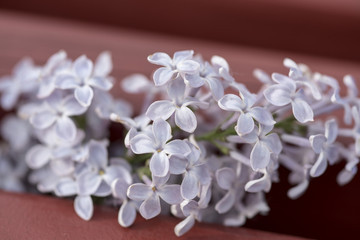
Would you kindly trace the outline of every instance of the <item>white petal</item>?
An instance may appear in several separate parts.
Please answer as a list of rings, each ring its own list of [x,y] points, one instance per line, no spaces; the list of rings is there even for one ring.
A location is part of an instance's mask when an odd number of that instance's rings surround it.
[[[273,125],[276,123],[273,118],[270,112],[267,110],[261,107],[255,107],[250,110],[250,113],[255,120],[262,124],[267,125]]]
[[[51,126],[55,121],[57,117],[53,112],[49,111],[45,111],[37,113],[31,116],[30,121],[30,122],[35,128],[40,129],[44,129]]]
[[[175,52],[173,58],[174,64],[176,64],[182,61],[186,60],[191,59],[194,53],[194,51],[192,50],[182,50],[184,51],[179,51]]]
[[[86,85],[85,85],[81,87],[77,87],[74,92],[75,97],[76,99],[82,106],[86,107],[90,106],[94,95],[93,91],[90,86]]]
[[[224,96],[224,89],[222,84],[218,79],[214,78],[207,78],[205,79],[215,100],[219,100],[220,98]]]
[[[199,182],[195,174],[186,172],[185,175],[181,184],[181,194],[184,199],[192,199],[196,197],[199,191]]]
[[[326,137],[324,135],[320,134],[316,135],[313,135],[309,137],[309,140],[312,147],[315,153],[320,154],[323,148],[325,143],[326,143]]]
[[[191,133],[193,133],[195,130],[197,126],[197,122],[195,114],[187,107],[185,106],[181,106],[181,108],[177,108],[175,112],[175,122],[178,127],[184,131]]]
[[[75,198],[74,205],[74,209],[78,216],[87,221],[90,220],[93,214],[93,204],[92,200],[90,196],[78,196]]]
[[[165,153],[162,151],[160,152],[155,152],[152,157],[150,161],[150,170],[154,176],[162,177],[166,176],[169,171],[169,160]]]
[[[131,199],[137,201],[142,201],[150,197],[153,193],[153,191],[150,186],[140,183],[135,183],[130,186],[127,191],[127,196]]]
[[[206,185],[210,184],[212,179],[210,173],[209,169],[208,168],[205,164],[201,164],[192,168],[192,170],[197,177],[201,185]]]
[[[77,185],[75,181],[73,179],[69,178],[63,178],[65,179],[61,179],[57,184],[54,191],[57,196],[62,197],[66,197],[74,195],[77,193]]]
[[[70,97],[65,98],[63,103],[62,110],[65,115],[70,116],[80,115],[84,113],[87,109],[87,108],[81,105],[73,96],[68,96]]]
[[[92,86],[102,90],[105,91],[109,91],[113,86],[113,84],[110,79],[102,77],[93,77],[88,80],[88,84]]]
[[[168,54],[162,52],[158,52],[148,56],[147,60],[151,63],[164,66],[168,66],[170,65],[172,61]]]
[[[160,188],[157,192],[162,199],[169,204],[177,204],[181,203],[183,199],[180,192],[180,185],[176,185],[175,184],[171,185],[166,185]]]
[[[52,170],[56,175],[61,176],[65,176],[73,173],[73,172],[75,168],[73,160],[69,158],[64,158],[66,159],[52,159],[52,161],[50,161],[50,166]]]
[[[260,69],[255,69],[253,72],[254,77],[258,79],[258,80],[264,84],[267,84],[272,82],[272,81],[269,75],[264,71]]]
[[[108,75],[112,70],[113,66],[110,52],[104,51],[97,57],[94,68],[94,75],[97,76],[101,76],[103,77]]]
[[[312,121],[314,120],[313,117],[314,116],[312,108],[310,107],[308,103],[301,99],[297,98],[292,102],[292,109],[294,116],[299,122],[304,123],[309,122],[307,121]]]
[[[131,226],[134,222],[136,218],[136,209],[133,204],[127,201],[126,201],[121,205],[118,216],[118,220],[119,224],[123,227],[127,227]]]
[[[102,180],[100,176],[97,174],[93,172],[85,172],[79,176],[77,180],[78,184],[78,193],[81,195],[89,195],[94,194],[99,187],[101,183]]]
[[[336,140],[338,132],[338,127],[337,123],[335,119],[331,119],[325,123],[325,137],[327,138],[327,142],[329,143],[333,143]]]
[[[195,224],[195,220],[193,216],[191,215],[190,215],[175,226],[174,233],[175,231],[176,236],[180,237],[181,236],[188,232],[194,225]]]
[[[245,188],[246,191],[254,193],[262,191],[268,192],[270,190],[271,186],[271,182],[268,177],[267,174],[263,174],[265,175],[260,178],[261,179],[252,180],[246,183]]]
[[[151,138],[144,134],[138,134],[130,140],[130,146],[132,151],[137,154],[150,153],[155,151],[154,142]]]
[[[74,123],[70,118],[66,116],[62,116],[61,118],[57,119],[56,124],[56,132],[59,137],[67,141],[71,141],[75,140],[76,136],[77,129]]]
[[[185,141],[177,139],[174,140],[168,143],[164,146],[164,152],[168,153],[166,154],[175,155],[181,157],[187,156],[191,151],[191,150]]]
[[[141,215],[146,219],[150,219],[160,214],[161,210],[160,201],[159,197],[155,194],[152,194],[151,196],[142,203],[139,210]]]
[[[163,118],[161,119],[167,120],[174,112],[176,108],[175,107],[173,103],[167,100],[159,100],[161,101],[156,101],[151,104],[148,109],[146,113],[146,117],[147,116],[152,120],[154,120],[158,118]]]
[[[229,111],[241,111],[245,106],[242,100],[237,96],[233,94],[227,94],[221,98],[218,102],[219,107],[222,109]]]
[[[141,74],[133,74],[129,76],[128,76],[121,81],[121,85],[123,90],[129,93],[139,93],[143,91],[145,91],[150,87],[150,82],[148,78],[145,75]]]
[[[211,64],[216,66],[221,67],[227,70],[228,72],[229,70],[229,65],[226,60],[222,57],[215,55],[213,56],[212,56],[211,60]]]
[[[350,182],[354,177],[356,173],[348,171],[345,169],[343,169],[337,176],[337,183],[341,186],[343,186]]]
[[[31,168],[35,169],[43,167],[46,163],[48,163],[52,156],[52,153],[50,149],[49,148],[42,145],[35,145],[26,153],[26,157],[25,158],[27,165]]]
[[[235,192],[231,190],[229,191],[228,191],[224,197],[219,201],[217,203],[215,206],[215,210],[220,214],[226,213],[228,211],[232,208],[235,202]]]
[[[199,63],[195,61],[191,60],[184,60],[186,61],[182,61],[176,65],[177,68],[180,72],[188,74],[195,74],[199,71],[200,67]]]
[[[169,170],[171,174],[181,174],[185,172],[188,161],[186,159],[178,157],[173,155],[169,159]]]
[[[78,87],[79,83],[77,81],[76,77],[73,75],[69,73],[64,73],[58,75],[55,80],[55,85],[57,88],[64,89],[73,89],[77,87]]]
[[[284,75],[277,73],[273,73],[272,75],[272,79],[276,82],[282,85],[287,87],[291,92],[295,92],[296,88],[296,85],[294,80]]]
[[[268,147],[270,151],[278,155],[282,150],[282,145],[281,141],[279,137],[276,133],[271,133],[261,140],[268,146]]]
[[[327,163],[326,154],[322,151],[319,156],[316,162],[315,163],[312,167],[310,171],[310,175],[313,177],[317,177],[323,174],[325,171],[327,167]]]
[[[203,86],[205,82],[204,78],[200,77],[198,74],[194,74],[190,75],[191,74],[186,74],[185,77],[185,79],[189,84],[192,88],[197,88]]]
[[[160,86],[164,85],[168,82],[176,77],[177,73],[177,72],[168,68],[164,67],[163,67],[156,70],[153,75],[153,79],[155,84],[155,86]]]
[[[152,125],[153,131],[153,133],[155,138],[156,144],[159,144],[160,146],[164,146],[166,142],[170,140],[172,138],[171,131],[171,127],[169,123],[164,120],[160,118],[157,118],[153,123],[153,127]]]
[[[131,182],[132,180],[132,178],[130,174],[124,167],[120,166],[113,165],[106,168],[105,173],[103,176],[103,178],[108,185],[111,185],[114,180],[119,179],[123,179],[124,181]]]
[[[267,101],[272,104],[276,106],[284,106],[290,103],[291,102],[290,91],[291,90],[286,87],[282,86],[278,84],[277,85],[273,85],[269,87],[264,91],[264,95]]]
[[[270,159],[270,154],[269,150],[264,142],[260,141],[258,141],[253,148],[250,155],[250,163],[253,170],[255,171],[266,168],[269,163]]]
[[[88,59],[84,54],[76,59],[73,66],[74,70],[78,77],[82,78],[83,79],[89,78],[91,74],[93,69],[93,65],[92,61]]]
[[[119,178],[120,179],[116,179],[112,182],[111,187],[113,195],[116,198],[118,198],[122,200],[126,200],[127,198],[127,190],[129,186],[129,184],[125,181],[124,180]]]
[[[236,174],[233,169],[226,167],[224,168],[218,169],[216,172],[216,178],[217,182],[220,187],[221,188],[225,190],[229,190],[232,186],[233,185],[236,178]]]
[[[91,140],[89,143],[88,147],[89,151],[89,160],[88,158],[89,163],[96,167],[96,168],[104,170],[105,166],[106,167],[108,159],[108,155],[107,150],[105,146],[102,142],[94,141],[96,140]]]
[[[294,187],[291,188],[287,193],[288,197],[292,199],[296,199],[300,197],[306,190],[308,188],[309,182],[308,180],[304,180],[304,181]]]
[[[101,183],[96,191],[93,195],[99,197],[105,197],[110,195],[111,193],[111,187],[103,180],[102,179]]]
[[[252,117],[249,113],[243,114],[245,113],[241,114],[240,115],[238,119],[237,124],[235,127],[236,130],[239,135],[244,135],[249,133],[253,130],[255,125]]]
[[[152,175],[152,182],[155,187],[158,188],[164,185],[168,181],[170,177],[170,173],[167,174],[167,175],[163,177],[159,177],[154,175]]]

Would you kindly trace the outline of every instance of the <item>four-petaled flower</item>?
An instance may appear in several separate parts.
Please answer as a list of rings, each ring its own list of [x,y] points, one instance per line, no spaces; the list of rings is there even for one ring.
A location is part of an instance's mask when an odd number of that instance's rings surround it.
[[[148,179],[145,178],[146,184],[140,183],[136,183],[131,185],[128,189],[127,194],[129,198],[138,201],[143,201],[141,205],[139,210],[141,215],[146,219],[150,219],[160,214],[161,209],[160,202],[160,198],[169,204],[179,204],[183,199],[180,193],[180,185],[172,184],[167,185],[166,182],[168,181],[170,174],[167,175],[167,176],[159,178],[160,177],[152,176],[152,182]]]
[[[93,88],[97,88],[101,90],[107,91],[111,89],[113,85],[111,78],[107,76],[112,69],[112,65],[110,57],[108,53],[104,53],[99,56],[94,68],[93,62],[83,55],[77,58],[73,64],[71,71],[65,71],[58,74],[55,83],[57,88],[64,89],[74,89],[74,95],[76,99],[82,106],[86,107],[90,106],[94,95]]]
[[[181,157],[185,156],[190,153],[190,149],[187,144],[183,141],[178,139],[168,142],[172,138],[170,125],[164,119],[158,118],[153,122],[152,127],[152,135],[150,136],[140,133],[134,137],[130,140],[130,146],[133,152],[137,154],[152,153],[153,154],[150,160],[150,169],[153,174],[158,177],[163,177],[167,175],[169,171],[169,155],[176,155]]]

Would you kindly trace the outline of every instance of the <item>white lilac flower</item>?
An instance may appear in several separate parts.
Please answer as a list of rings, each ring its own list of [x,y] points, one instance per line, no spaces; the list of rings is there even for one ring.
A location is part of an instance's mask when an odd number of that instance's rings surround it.
[[[224,89],[222,84],[219,78],[219,73],[216,73],[213,68],[208,62],[204,62],[201,57],[196,57],[198,58],[193,59],[198,62],[200,67],[199,68],[199,72],[197,72],[193,74],[185,74],[184,79],[185,83],[189,84],[192,88],[198,88],[202,86],[206,83],[210,90],[213,96],[216,100],[220,99],[224,94]]]
[[[75,146],[79,145],[84,138],[84,134],[82,131],[78,131],[76,137],[73,141],[65,141],[57,137],[56,133],[51,129],[36,132],[37,138],[43,144],[36,144],[29,148],[25,156],[25,161],[31,169],[38,169],[43,167],[49,163],[50,167],[54,173],[59,176],[67,175],[73,172],[75,168],[73,158],[72,158],[75,153]]]
[[[40,68],[35,67],[31,59],[26,58],[22,60],[14,67],[12,75],[3,77],[0,80],[0,84],[1,100],[0,102],[3,109],[8,110],[12,109],[17,103],[22,94],[28,94],[32,92],[36,89],[37,85],[36,81],[39,75]]]
[[[121,86],[124,91],[128,93],[135,94],[145,94],[145,99],[144,99],[142,107],[141,112],[145,112],[146,110],[153,101],[156,95],[164,90],[160,87],[156,87],[151,80],[144,75],[142,74],[133,74],[124,78],[121,82]]]
[[[31,126],[30,126],[28,122],[13,115],[7,115],[2,119],[1,126],[1,136],[8,142],[10,146],[13,151],[23,151],[30,143],[32,132]]]
[[[266,214],[270,209],[266,202],[264,195],[266,195],[262,192],[258,192],[256,193],[248,194],[244,195],[243,200],[243,201],[236,205],[237,207],[238,214],[234,216],[230,212],[229,216],[225,216],[225,218],[223,222],[225,226],[239,227],[245,224],[246,218],[253,218],[257,214],[259,213]]]
[[[194,225],[195,224],[195,220],[200,220],[200,215],[199,211],[201,209],[197,201],[192,200],[184,200],[180,205],[181,210],[185,218],[184,220],[183,220],[175,226],[174,230],[175,234],[179,237],[183,235],[189,231]]]
[[[107,91],[111,89],[113,85],[113,81],[111,77],[108,76],[112,68],[112,65],[110,56],[108,53],[104,53],[99,56],[95,66],[93,64],[91,60],[90,60],[84,55],[81,56],[74,61],[71,71],[65,71],[57,75],[56,80],[56,86],[61,89],[74,89],[74,95],[76,99],[82,106],[86,107],[90,106],[93,98],[94,94],[93,88],[97,88],[104,91]]]
[[[316,100],[320,100],[322,97],[318,87],[316,81],[310,77],[305,76],[309,75],[310,71],[306,65],[302,64],[299,65],[292,60],[288,58],[285,58],[283,62],[284,66],[289,68],[289,74],[288,74],[290,78],[295,80],[296,84],[300,85],[301,86],[306,86],[311,92],[311,93]]]
[[[70,68],[71,66],[71,61],[67,60],[67,56],[66,52],[61,50],[53,55],[48,59],[46,63],[41,69],[38,80],[39,82],[39,86],[37,94],[38,99],[39,98],[45,98],[51,95],[52,92],[56,89],[55,82],[56,76],[58,72],[61,72],[66,70]]]
[[[256,171],[266,168],[270,161],[272,153],[276,156],[282,151],[282,145],[279,136],[275,133],[270,133],[274,126],[268,126],[260,124],[259,127],[255,126],[253,131],[248,134],[240,136],[229,136],[228,139],[231,142],[248,143],[253,145],[250,155],[250,164],[253,170]]]
[[[159,177],[163,177],[167,175],[169,171],[169,155],[176,155],[180,157],[183,157],[190,153],[190,149],[184,141],[176,139],[176,140],[169,141],[172,137],[171,132],[171,128],[169,124],[164,120],[159,118],[153,122],[152,127],[152,137],[142,133],[138,134],[130,140],[130,146],[133,152],[137,154],[152,153],[153,154],[150,160],[150,169],[153,175]]]
[[[310,176],[309,172],[315,157],[315,154],[313,150],[309,148],[291,148],[285,145],[283,153],[279,155],[279,162],[291,172],[288,179],[289,183],[296,185],[289,189],[287,193],[288,197],[292,199],[296,199],[300,197],[307,189],[310,182]]]
[[[30,123],[37,129],[46,129],[52,126],[55,126],[55,130],[58,136],[64,140],[73,141],[75,138],[77,129],[75,123],[69,117],[83,114],[87,109],[78,103],[78,102],[74,97],[70,95],[65,97],[58,92],[54,92],[50,97],[46,99],[44,107],[30,117]]]
[[[126,117],[118,115],[114,113],[112,113],[111,115],[110,113],[110,118],[112,121],[121,123],[125,125],[129,130],[126,135],[124,139],[124,143],[127,148],[131,147],[130,146],[130,140],[134,137],[139,133],[143,133],[147,135],[152,136],[152,126],[148,124],[152,121],[144,114],[143,115],[139,115],[133,118]]]
[[[325,135],[321,134],[313,135],[309,137],[310,143],[315,153],[319,154],[318,158],[313,166],[310,171],[310,175],[313,177],[317,177],[323,174],[326,169],[328,160],[330,163],[336,161],[338,157],[337,147],[333,145],[337,137],[338,132],[338,128],[336,120],[332,119],[333,120],[328,120],[325,124]]]
[[[87,161],[85,163],[87,164],[88,168],[83,171],[78,177],[79,189],[79,194],[84,195],[107,196],[111,193],[111,185],[114,180],[123,176],[127,174],[127,170],[120,166],[114,165],[108,166],[108,154],[104,143],[92,140],[89,142],[88,149],[89,153]]]
[[[175,122],[178,127],[183,130],[190,133],[194,132],[197,126],[197,122],[196,117],[193,111],[188,106],[198,106],[204,108],[208,107],[208,103],[200,101],[198,99],[191,97],[185,97],[185,85],[182,79],[178,78],[173,81],[169,84],[168,91],[168,95],[173,100],[162,100],[156,101],[150,105],[146,113],[147,116],[152,120],[159,118],[166,120],[172,116],[175,112]]]
[[[212,65],[220,76],[229,84],[231,85],[235,83],[235,79],[231,76],[230,72],[230,68],[228,62],[223,58],[219,56],[215,55],[211,57],[211,63]]]
[[[246,167],[247,166],[250,172],[246,174],[249,176],[249,180],[245,180],[247,181],[244,187],[245,190],[252,193],[263,191],[267,192],[270,191],[272,182],[271,173],[267,170],[273,171],[277,168],[271,165],[274,165],[274,161],[276,164],[276,159],[273,154],[272,156],[271,154],[271,164],[269,163],[267,168],[260,169],[255,172],[253,172],[250,159],[241,153],[236,151],[231,151],[230,154],[231,158],[232,158],[238,161],[242,164],[241,169]],[[260,178],[259,176],[262,174]],[[243,176],[238,176],[241,177]]]
[[[282,107],[286,105],[291,104],[294,116],[299,122],[304,123],[311,121],[313,121],[313,117],[314,113],[311,107],[304,99],[303,92],[302,90],[296,91],[296,82],[292,79],[286,76],[279,74],[275,73],[272,74],[272,78],[277,84],[270,86],[264,91],[264,95],[267,101],[276,106]]]
[[[55,174],[54,173],[49,165],[47,165],[42,168],[36,169],[30,172],[29,178],[29,182],[37,187],[37,190],[41,192],[42,193],[49,193],[55,190],[57,184],[63,177],[64,176],[59,176]]]
[[[128,227],[132,225],[134,222],[136,218],[137,205],[135,201],[129,200],[127,196],[127,190],[132,183],[132,179],[130,173],[129,173],[119,178],[114,180],[111,187],[112,189],[113,196],[121,201],[121,206],[119,210],[118,217],[118,221],[120,225],[124,227]]]
[[[359,158],[356,154],[354,145],[351,145],[349,148],[339,147],[339,152],[341,156],[345,158],[347,162],[343,170],[338,174],[337,179],[338,184],[342,186],[348,183],[353,179],[356,174],[358,170]]]
[[[161,86],[176,78],[180,75],[180,76],[184,76],[184,74],[193,74],[199,72],[199,64],[195,61],[191,60],[194,52],[190,50],[181,51],[175,52],[173,58],[171,59],[168,54],[162,52],[158,52],[148,56],[148,62],[158,65],[163,66],[155,71],[153,75],[153,79],[156,86]]]
[[[201,151],[197,147],[190,143],[191,142],[185,141],[191,150],[190,154],[187,155],[186,158],[180,158],[176,156],[171,156],[169,160],[170,160],[170,165],[169,169],[171,174],[184,174],[184,176],[181,185],[181,194],[184,199],[193,199],[198,195],[200,191],[201,185],[206,185],[211,182],[211,178],[210,173],[206,166],[206,163],[201,161]]]
[[[160,178],[152,175],[152,183],[149,179],[146,180],[147,184],[139,183],[132,184],[128,189],[127,196],[131,199],[137,201],[142,201],[142,203],[139,210],[141,215],[146,219],[150,219],[160,214],[161,210],[160,202],[160,198],[164,200],[167,204],[179,204],[183,199],[180,192],[180,185],[172,184],[167,185],[166,183],[168,180],[170,175]]]
[[[234,205],[237,198],[238,190],[242,190],[245,184],[240,181],[239,180],[239,176],[241,171],[237,171],[235,172],[232,168],[226,167],[217,170],[215,176],[216,176],[216,180],[220,188],[227,191],[225,195],[216,203],[215,208],[216,211],[221,214],[228,212]],[[238,167],[242,164],[238,163],[237,165]],[[240,186],[242,183],[242,187]]]
[[[25,187],[22,181],[23,176],[19,174],[19,171],[17,171],[17,167],[5,154],[2,148],[0,148],[0,189],[2,190],[16,192],[23,192],[25,191]]]
[[[110,116],[112,113],[123,117],[129,117],[133,114],[133,110],[131,105],[127,102],[124,100],[118,99],[114,99],[110,93],[102,91],[95,91],[94,98],[93,110],[100,118],[104,119],[109,120]]]
[[[275,124],[272,116],[269,111],[262,107],[252,107],[256,99],[251,94],[243,95],[240,91],[240,95],[242,98],[236,95],[232,94],[228,94],[221,98],[218,102],[219,108],[229,111],[239,112],[240,114],[235,127],[236,132],[241,136],[249,133],[254,130],[255,125],[254,118],[258,122],[264,125],[271,126]]]
[[[74,201],[74,209],[77,215],[84,220],[88,221],[92,218],[94,209],[93,205],[93,201],[89,193],[87,192],[83,192],[83,191],[80,187],[78,180],[74,180],[74,179],[69,177],[65,177],[57,181],[54,191],[57,196],[64,197],[72,196],[78,194],[75,198]]]

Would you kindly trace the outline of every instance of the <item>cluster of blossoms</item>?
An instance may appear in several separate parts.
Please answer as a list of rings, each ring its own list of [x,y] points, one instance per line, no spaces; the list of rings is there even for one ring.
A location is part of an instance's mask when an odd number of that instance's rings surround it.
[[[270,191],[272,183],[278,181],[278,170],[281,165],[290,171],[289,181],[293,186],[288,192],[289,197],[295,199],[304,193],[312,178],[322,175],[328,166],[346,160],[345,168],[339,173],[337,180],[341,186],[347,183],[356,175],[360,152],[360,100],[354,78],[348,75],[344,77],[344,83],[348,90],[346,96],[341,96],[339,83],[334,78],[312,71],[306,66],[285,58],[284,65],[289,71],[287,75],[276,73],[269,75],[258,68],[253,74],[263,85],[257,93],[252,93],[242,84],[235,80],[225,59],[214,55],[209,62],[190,51],[178,51],[171,57],[165,53],[157,52],[147,58],[150,63],[160,66],[154,73],[151,80],[140,74],[131,75],[120,83],[124,92],[145,95],[141,112],[135,116],[131,105],[124,100],[114,99],[108,91],[114,87],[115,79],[109,75],[112,69],[111,55],[106,52],[100,54],[94,63],[84,55],[72,62],[63,50],[51,56],[44,66],[37,66],[28,58],[17,64],[10,76],[3,77],[0,82],[1,107],[11,112],[2,118],[1,131],[3,142],[0,146],[0,188],[15,191],[38,191],[62,197],[74,196],[74,209],[78,216],[85,220],[91,220],[94,201],[120,206],[118,221],[121,226],[128,227],[134,223],[138,211],[145,219],[151,219],[163,212],[183,219],[175,228],[175,234],[180,236],[189,231],[196,221],[218,222],[228,226],[240,226],[257,214],[269,211],[264,194]],[[333,112],[338,109],[343,109],[343,119],[339,119],[342,129],[334,117],[323,122],[318,116]],[[118,141],[108,141],[122,135],[122,132],[110,132],[110,124],[123,126],[123,137]],[[347,146],[336,140],[341,136],[353,139]]]

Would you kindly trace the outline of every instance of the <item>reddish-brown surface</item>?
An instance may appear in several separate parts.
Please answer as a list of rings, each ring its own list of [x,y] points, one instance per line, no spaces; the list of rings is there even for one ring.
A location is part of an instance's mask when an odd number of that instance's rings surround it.
[[[114,208],[99,206],[95,207],[94,215],[91,221],[87,222],[77,217],[73,209],[73,204],[71,200],[66,200],[36,195],[22,195],[0,192],[0,238],[8,240],[17,239],[49,239],[53,240],[58,239],[66,240],[83,239],[110,239],[125,240],[129,239],[133,240],[148,239],[179,239],[174,234],[173,230],[179,219],[167,217],[160,217],[147,221],[139,216],[131,228],[122,228],[117,222],[117,215],[118,209]],[[294,237],[242,228],[235,229],[206,224],[197,224],[191,231],[181,239],[219,239],[226,238],[227,240],[238,239],[249,240],[262,239],[299,240],[303,238]]]
[[[59,1],[37,0],[0,0],[0,8],[39,14],[47,16],[78,20],[95,23],[143,30],[161,33],[205,39],[265,48],[272,48],[282,50],[289,50],[303,53],[318,54],[329,57],[338,57],[360,61],[360,49],[357,45],[360,41],[360,2],[356,0],[223,0],[183,0],[179,1],[159,0],[91,0],[63,0]]]
[[[115,66],[113,74],[118,80],[130,73],[139,72],[149,75],[156,67],[146,62],[146,56],[156,51],[165,51],[171,53],[177,50],[188,49],[193,49],[207,58],[214,54],[220,55],[228,59],[237,80],[246,83],[253,91],[258,85],[252,77],[252,71],[256,66],[269,71],[286,71],[282,66],[282,59],[289,56],[298,62],[305,62],[314,70],[328,74],[340,79],[343,75],[350,73],[354,75],[356,79],[360,80],[360,69],[358,63],[318,58],[286,52],[258,50],[254,48],[229,46],[220,44],[176,38],[109,28],[94,27],[90,25],[75,24],[71,22],[62,22],[28,16],[15,15],[0,11],[0,75],[9,73],[13,65],[23,56],[32,56],[37,63],[42,64],[52,54],[60,49],[66,50],[72,58],[84,53],[94,59],[101,50],[111,50]],[[274,184],[273,188],[268,197],[268,201],[271,208],[269,215],[265,217],[258,217],[249,221],[246,226],[264,230],[314,238],[333,239],[349,239],[358,233],[358,224],[360,220],[360,212],[359,175],[347,186],[340,188],[335,181],[336,175],[341,166],[329,168],[324,176],[313,180],[307,193],[297,201],[289,200],[286,196],[286,191],[289,187],[286,183],[286,171],[282,171],[281,178],[284,184]],[[116,210],[103,210],[109,214],[103,214],[96,211],[94,220],[89,223],[82,222],[74,215],[71,202],[53,199],[24,196],[17,196],[14,201],[8,199],[10,195],[0,193],[1,197],[0,208],[0,230],[6,226],[12,226],[6,233],[21,234],[31,233],[29,229],[34,229],[33,233],[40,233],[46,229],[61,236],[56,230],[65,229],[68,235],[79,227],[79,234],[95,236],[99,230],[102,221],[109,221],[116,226]],[[174,227],[176,220],[155,220],[147,222],[140,221],[138,226],[126,231],[132,234],[132,229],[142,229],[144,236],[158,238],[163,231],[172,231],[172,227],[162,228],[162,221],[169,221]],[[201,232],[205,234],[218,230],[236,236],[237,232],[244,230],[224,229],[205,225],[194,232],[198,235],[193,238],[200,238]],[[139,106],[140,102],[136,98],[124,95],[116,85],[114,94],[130,99],[134,105]],[[113,228],[109,227],[107,233],[117,237],[119,227]],[[55,202],[53,208],[47,207],[42,210],[43,201]],[[52,214],[50,219],[45,219],[46,211]],[[26,239],[38,239],[29,235]],[[44,235],[43,239],[53,239]],[[26,206],[27,198],[31,204]],[[63,207],[55,210],[58,205]],[[65,218],[59,217],[65,213]],[[74,223],[78,221],[81,226]],[[155,232],[150,234],[151,229]]]

